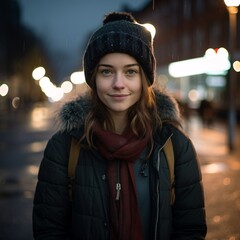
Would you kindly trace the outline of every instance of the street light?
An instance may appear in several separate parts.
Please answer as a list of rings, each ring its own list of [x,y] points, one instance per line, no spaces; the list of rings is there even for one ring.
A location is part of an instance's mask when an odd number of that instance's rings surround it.
[[[228,122],[228,146],[230,151],[234,150],[235,146],[234,145],[235,134],[236,120],[236,108],[235,103],[236,79],[236,73],[233,69],[232,66],[229,72],[229,101]],[[231,63],[233,63],[233,56],[236,49],[236,45],[237,37],[236,32],[237,28],[236,27],[237,19],[238,7],[240,4],[240,0],[224,0],[225,4],[227,7],[229,14],[229,50],[231,58]]]

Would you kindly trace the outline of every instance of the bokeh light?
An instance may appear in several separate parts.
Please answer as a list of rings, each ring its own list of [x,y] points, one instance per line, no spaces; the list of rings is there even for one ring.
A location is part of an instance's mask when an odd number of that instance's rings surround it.
[[[7,84],[2,84],[0,87],[0,95],[2,96],[6,96],[8,94],[9,88]]]
[[[17,109],[19,107],[20,103],[20,98],[18,97],[14,97],[12,101],[12,104],[13,108]]]
[[[154,39],[156,33],[156,29],[153,25],[149,23],[144,23],[146,24],[142,24],[151,34],[152,39]]]
[[[72,91],[73,87],[72,83],[69,81],[64,81],[61,85],[61,89],[62,89],[64,93],[70,93]]]
[[[34,69],[32,73],[32,77],[36,80],[40,80],[43,76],[44,78],[44,76],[46,72],[44,68],[42,67],[38,67]]]
[[[226,5],[226,6],[231,7],[235,7],[233,6],[238,7],[240,4],[240,0],[224,0],[224,1]]]
[[[83,71],[78,71],[80,72],[75,72],[71,74],[70,79],[72,83],[77,84],[81,84],[85,82],[85,78],[84,73]]]
[[[240,61],[236,61],[233,63],[233,67],[236,72],[240,72]]]

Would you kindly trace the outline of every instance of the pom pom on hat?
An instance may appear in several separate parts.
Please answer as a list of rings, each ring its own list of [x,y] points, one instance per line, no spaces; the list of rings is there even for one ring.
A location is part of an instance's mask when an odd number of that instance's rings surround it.
[[[103,21],[103,25],[104,25],[109,22],[124,20],[127,21],[134,23],[135,21],[135,20],[131,14],[124,12],[125,13],[119,12],[112,12],[114,13],[110,13],[106,15],[105,16],[105,17]]]
[[[134,57],[141,66],[146,76],[149,85],[153,84],[155,77],[155,68],[156,63],[154,54],[153,49],[153,44],[151,35],[149,31],[144,27],[136,22],[132,15],[128,13],[122,12],[113,12],[108,14],[107,14],[103,20],[103,26],[101,27],[91,36],[84,54],[83,63],[84,70],[85,76],[86,81],[91,88],[92,86],[91,80],[94,71],[98,63],[103,56],[107,54],[116,52],[129,54],[130,56]]]

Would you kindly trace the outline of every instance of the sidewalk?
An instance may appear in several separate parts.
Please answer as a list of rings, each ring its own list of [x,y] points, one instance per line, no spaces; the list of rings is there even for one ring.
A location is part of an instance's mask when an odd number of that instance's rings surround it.
[[[217,123],[210,128],[201,127],[201,124],[198,119],[193,118],[189,123],[188,133],[194,144],[198,153],[203,177],[203,182],[205,193],[206,209],[208,229],[208,232],[206,240],[240,240],[240,160],[240,148],[239,150],[240,142],[239,140],[240,136],[240,130],[238,126],[236,136],[236,149],[233,153],[229,153],[227,146],[227,130],[225,125]]]

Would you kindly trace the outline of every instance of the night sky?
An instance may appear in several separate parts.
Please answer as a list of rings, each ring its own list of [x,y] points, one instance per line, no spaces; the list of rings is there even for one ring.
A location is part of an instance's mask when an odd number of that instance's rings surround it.
[[[56,72],[56,82],[62,82],[65,77],[81,67],[82,55],[88,39],[91,33],[101,25],[104,14],[108,12],[122,10],[123,6],[136,10],[140,9],[151,0],[69,0],[18,0],[22,11],[21,15],[22,23],[30,28],[42,39],[43,39]]]

